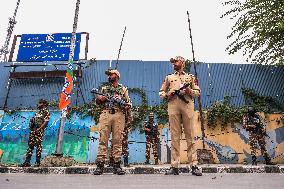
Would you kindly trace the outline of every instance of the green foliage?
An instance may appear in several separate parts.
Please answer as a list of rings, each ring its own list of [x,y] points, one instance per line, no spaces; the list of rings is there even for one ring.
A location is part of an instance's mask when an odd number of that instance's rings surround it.
[[[11,110],[6,109],[4,110],[5,114],[3,115],[7,114],[5,115],[12,115],[18,111],[20,111],[20,109],[18,108]]]
[[[96,58],[92,58],[91,57],[90,62],[95,63],[97,62]]]
[[[231,17],[229,18],[236,21],[231,30],[232,30],[230,34],[227,38],[234,41],[226,48],[230,55],[242,50],[243,54],[247,56],[247,60],[257,64],[276,65],[284,65],[284,0],[248,0],[244,1],[238,0],[231,0],[223,3],[224,7],[225,5],[231,8],[224,14],[220,17]]]
[[[148,100],[145,92],[143,89],[135,88],[128,88],[129,93],[132,93],[137,94],[141,96],[141,101],[142,101],[140,106],[133,106],[132,109],[133,117],[133,121],[131,124],[132,129],[137,128],[137,127],[141,129],[143,128],[143,124],[146,119],[148,114],[149,114]]]
[[[230,104],[231,97],[227,96],[225,96],[223,102],[219,101],[214,102],[212,106],[208,109],[207,116],[208,126],[211,128],[215,128],[217,125],[219,119],[221,126],[222,130],[224,128],[230,123],[232,124],[237,122],[241,122],[246,109],[248,109],[246,107],[242,107],[238,108],[231,105]]]
[[[132,106],[133,121],[130,126],[132,129],[139,128],[141,131],[144,126],[144,123],[147,119],[150,112],[152,111],[156,114],[158,121],[158,123],[165,124],[168,122],[167,106],[167,102],[165,101],[162,102],[161,105],[154,106],[152,107],[148,106],[148,100],[146,94],[144,90],[139,88],[128,88],[129,94],[136,94],[141,97],[141,104],[137,106]],[[98,123],[99,117],[103,108],[102,106],[99,106],[92,102],[91,103],[87,103],[80,106],[70,106],[68,107],[68,111],[67,118],[70,119],[74,113],[75,113],[81,117],[79,118],[83,118],[87,116],[92,116],[95,122]],[[53,104],[58,107],[58,102],[53,102],[49,104]],[[99,88],[99,89],[103,86],[108,83],[102,83],[102,84]]]
[[[53,100],[51,101],[49,101],[48,104],[49,108],[58,109],[59,107],[59,101]]]
[[[268,113],[277,112],[283,112],[284,110],[284,108],[282,104],[275,98],[270,96],[266,96],[260,95],[252,89],[246,88],[242,88],[242,93],[244,94],[246,103],[248,104],[252,104],[257,111],[262,112]]]
[[[163,101],[162,101],[160,105],[155,105],[157,106],[152,107],[152,110],[157,117],[158,124],[164,124],[168,123],[168,118],[167,105],[167,101],[165,100]]]
[[[247,111],[248,107],[248,105],[253,106],[258,112],[271,113],[277,111],[284,111],[284,109],[282,105],[274,98],[266,96],[262,96],[257,93],[252,89],[246,88],[242,88],[242,94],[243,92],[245,98],[246,104],[240,107],[236,107],[230,104],[231,97],[227,96],[225,96],[223,101],[218,101],[214,102],[212,106],[208,109],[207,115],[207,119],[208,125],[210,128],[214,128],[217,126],[218,120],[221,124],[221,128],[225,128],[229,123],[240,123],[242,122],[242,118]]]
[[[80,106],[69,106],[68,109],[67,118],[70,119],[74,113],[75,113],[80,116],[81,119],[85,118],[87,116],[92,116],[95,122],[98,123],[100,114],[101,114],[102,108],[102,106],[97,105],[93,102],[89,102],[91,103],[87,103]]]
[[[184,70],[186,70],[186,72],[190,72],[191,66],[193,63],[191,60],[187,59],[185,62],[185,66]]]

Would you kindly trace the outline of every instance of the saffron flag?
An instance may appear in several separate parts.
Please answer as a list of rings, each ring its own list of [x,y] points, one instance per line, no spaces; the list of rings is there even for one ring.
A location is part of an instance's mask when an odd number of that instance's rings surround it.
[[[68,66],[66,74],[65,79],[64,85],[60,95],[59,106],[60,110],[66,109],[67,111],[67,106],[70,104],[71,100],[71,94],[73,86],[73,80],[74,76],[73,74],[74,66],[73,61],[74,55],[74,51],[76,44],[75,45],[76,37],[76,33],[74,32],[72,32],[72,36],[71,41],[69,59]]]
[[[71,100],[71,94],[73,86],[73,61],[70,61],[68,65],[68,69],[66,73],[64,85],[60,95],[59,107],[60,109],[61,110],[65,108],[70,104]]]

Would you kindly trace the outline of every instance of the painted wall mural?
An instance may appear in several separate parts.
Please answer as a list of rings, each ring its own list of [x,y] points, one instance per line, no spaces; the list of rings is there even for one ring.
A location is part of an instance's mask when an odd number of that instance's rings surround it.
[[[206,148],[212,152],[215,163],[220,163],[224,164],[233,163],[251,163],[251,152],[249,142],[249,133],[243,128],[241,124],[235,123],[232,127],[230,126],[223,130],[219,126],[215,129],[209,129],[205,124],[205,136],[204,141]],[[266,124],[266,128],[268,137],[266,137],[266,146],[268,153],[274,162],[280,163],[284,163],[284,118],[283,114],[270,114],[265,116]],[[257,160],[263,163],[264,159],[260,153],[259,148],[257,151]],[[197,143],[198,149],[202,149],[202,141],[198,139]],[[197,137],[201,135],[201,131],[200,128],[196,128]],[[196,119],[195,124],[200,124],[200,122]],[[198,118],[198,115],[194,116]]]
[[[0,111],[0,148],[3,152],[2,163],[7,164],[19,164],[23,162],[28,145],[29,127],[29,119],[36,113],[32,111],[22,111],[16,112],[11,115],[6,114],[2,111]],[[63,151],[64,155],[73,156],[76,161],[80,163],[94,163],[96,159],[98,146],[98,141],[99,135],[97,126],[90,116],[86,117],[83,119],[78,115],[74,114],[66,123],[64,133]],[[50,111],[50,120],[48,126],[45,130],[43,145],[42,158],[55,152],[58,132],[60,121],[60,111]],[[147,160],[145,159],[146,141],[145,134],[140,132],[139,130],[135,130],[130,133],[129,140],[129,154],[130,152],[129,161],[131,163],[143,163]],[[35,163],[35,150],[32,158],[31,163]],[[111,144],[111,139],[110,137],[109,149]]]
[[[22,163],[24,159],[27,148],[28,138],[30,130],[28,125],[29,123],[29,119],[36,113],[31,111],[27,112],[25,111],[21,111],[15,113],[11,115],[6,115],[2,113],[0,128],[0,148],[4,151],[2,159],[2,163],[11,164],[15,164]],[[89,116],[88,118],[82,119],[78,116],[74,115],[71,119],[66,122],[65,131],[63,147],[63,153],[72,156],[79,162],[85,162],[87,158],[88,154],[88,145],[89,141],[88,137],[90,132],[90,128],[94,123]],[[48,126],[45,130],[43,145],[42,158],[55,152],[56,146],[57,135],[59,127],[60,121],[60,111],[50,111],[51,117]],[[32,158],[32,162],[36,161],[35,160],[35,153]]]
[[[241,124],[235,124],[234,127],[227,127],[225,130],[217,129],[212,130],[206,126],[204,139],[205,147],[212,152],[215,163],[238,163],[251,162],[250,150],[248,138],[248,133],[243,129]],[[19,111],[9,115],[0,110],[0,152],[3,152],[2,159],[0,154],[1,163],[6,164],[19,164],[23,162],[27,148],[29,130],[28,126],[29,120],[35,113],[34,111]],[[94,163],[96,159],[99,135],[97,126],[90,116],[82,119],[79,115],[74,114],[66,123],[63,146],[63,151],[64,155],[73,156],[76,161],[80,163]],[[274,162],[280,163],[284,163],[284,127],[283,114],[272,114],[268,116],[267,133],[269,137],[266,138],[268,152]],[[146,141],[145,134],[140,132],[140,130],[133,130],[129,136],[129,162],[135,164],[140,164],[146,161],[145,155],[146,145]],[[51,111],[51,118],[47,128],[44,135],[42,158],[55,152],[57,137],[60,121],[60,111]],[[159,125],[160,134],[160,144],[158,148],[158,152],[161,163],[169,163],[171,148],[170,133],[166,125]],[[186,150],[186,144],[183,139],[181,142],[181,163],[187,163]],[[196,111],[195,120],[195,136],[201,136],[200,123],[198,120],[198,114]],[[202,149],[202,141],[196,140],[197,149]],[[31,162],[35,163],[35,151]],[[263,161],[262,157],[258,156],[258,160]],[[111,143],[109,141],[109,149]],[[151,158],[153,163],[153,156]]]

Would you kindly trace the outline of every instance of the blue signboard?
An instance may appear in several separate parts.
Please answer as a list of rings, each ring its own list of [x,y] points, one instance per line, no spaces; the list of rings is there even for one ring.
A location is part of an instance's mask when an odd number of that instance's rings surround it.
[[[72,34],[70,33],[56,33],[54,34],[22,34],[18,52],[17,57],[17,61],[22,62],[32,62],[53,61],[65,61],[69,60],[70,47]],[[81,37],[81,33],[76,33],[76,44],[74,52],[74,60],[79,60],[80,47]]]

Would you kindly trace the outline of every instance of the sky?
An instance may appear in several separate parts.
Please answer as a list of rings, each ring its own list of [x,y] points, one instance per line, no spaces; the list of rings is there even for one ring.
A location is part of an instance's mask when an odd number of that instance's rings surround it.
[[[168,60],[176,55],[180,55],[188,59],[192,60],[189,30],[186,11],[189,11],[191,21],[195,58],[198,61],[209,63],[231,63],[240,64],[247,63],[241,52],[234,55],[229,55],[225,50],[230,43],[227,37],[234,22],[228,18],[219,18],[229,8],[222,5],[223,0],[99,0],[81,0],[77,32],[86,32],[90,33],[88,59],[95,58],[99,60],[116,60],[123,32],[125,26],[127,27],[120,56],[120,60],[144,60],[161,61]],[[21,0],[16,19],[17,23],[14,29],[13,35],[28,34],[63,33],[72,32],[75,10],[76,0]],[[17,0],[1,0],[0,13],[0,46],[3,46],[7,34],[8,18],[13,16],[14,10],[16,6]]]

